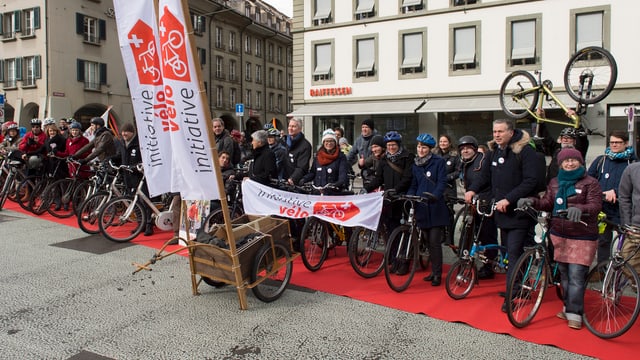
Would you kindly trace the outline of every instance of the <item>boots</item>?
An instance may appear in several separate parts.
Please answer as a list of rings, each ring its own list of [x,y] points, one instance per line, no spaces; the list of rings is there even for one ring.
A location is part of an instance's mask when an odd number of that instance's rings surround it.
[[[144,232],[144,236],[150,236],[154,234],[153,225],[153,223],[147,223],[146,226],[146,228]]]

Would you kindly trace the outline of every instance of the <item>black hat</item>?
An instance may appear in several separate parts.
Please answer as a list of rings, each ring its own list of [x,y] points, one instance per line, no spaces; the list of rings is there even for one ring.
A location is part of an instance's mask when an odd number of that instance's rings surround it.
[[[374,123],[372,119],[366,119],[362,121],[362,125],[366,125],[367,126],[373,130],[374,128]]]
[[[384,137],[381,135],[374,135],[371,140],[371,145],[377,145],[383,148],[385,148]]]

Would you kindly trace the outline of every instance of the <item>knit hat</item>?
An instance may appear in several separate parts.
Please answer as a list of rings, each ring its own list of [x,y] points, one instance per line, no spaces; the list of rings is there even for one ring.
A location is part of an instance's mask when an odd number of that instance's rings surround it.
[[[557,157],[558,165],[559,165],[565,160],[570,158],[575,159],[577,159],[580,163],[584,165],[584,160],[582,154],[577,149],[573,148],[564,148],[558,153]]]
[[[348,140],[346,138],[342,137],[341,137],[339,141],[339,145],[348,145]]]
[[[385,148],[384,137],[381,135],[374,135],[371,140],[371,145],[377,145],[383,148]]]
[[[322,141],[323,142],[326,140],[333,140],[337,145],[337,138],[334,131],[332,129],[328,129],[323,132]]]
[[[372,119],[366,119],[362,121],[362,125],[366,125],[367,126],[371,129],[373,130],[374,128],[374,123]]]

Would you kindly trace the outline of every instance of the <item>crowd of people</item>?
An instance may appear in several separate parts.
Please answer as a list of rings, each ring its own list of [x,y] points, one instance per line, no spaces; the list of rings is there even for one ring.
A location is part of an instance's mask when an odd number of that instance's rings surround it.
[[[557,316],[567,321],[569,328],[581,329],[586,275],[594,260],[606,260],[611,256],[612,226],[600,231],[596,225],[598,215],[602,210],[610,221],[640,226],[640,210],[632,204],[640,198],[640,165],[633,164],[636,155],[626,132],[613,130],[609,135],[607,149],[588,166],[584,161],[586,150],[577,148],[579,134],[572,128],[563,129],[547,151],[551,159],[545,172],[540,174],[540,151],[528,133],[515,127],[512,120],[494,119],[491,140],[484,146],[472,135],[462,136],[457,142],[448,135],[418,134],[415,149],[405,148],[402,134],[393,130],[379,134],[372,119],[362,121],[360,134],[351,145],[340,127],[324,130],[319,147],[315,151],[303,132],[302,120],[290,118],[285,131],[270,124],[250,133],[250,141],[245,141],[243,132],[226,130],[224,120],[217,118],[211,122],[224,181],[235,177],[234,166],[248,162],[247,177],[266,185],[273,184],[274,179],[293,186],[312,182],[315,187],[327,187],[327,194],[344,194],[350,187],[349,176],[356,168],[361,172],[364,188],[367,192],[392,190],[396,193],[429,197],[429,204],[421,203],[416,208],[416,220],[426,237],[431,258],[432,272],[423,278],[433,286],[440,286],[442,279],[442,244],[454,243],[453,202],[447,199],[457,198],[461,186],[461,196],[468,204],[475,198],[494,202],[495,216],[486,219],[479,238],[483,244],[497,244],[498,237],[507,250],[510,262],[515,263],[526,247],[534,244],[535,220],[516,209],[528,206],[553,213],[550,231],[554,259],[559,265],[565,304]],[[19,152],[31,172],[43,167],[50,171],[60,159],[71,156],[84,166],[95,157],[100,161],[116,158],[124,164],[134,165],[141,162],[140,147],[133,124],[124,124],[118,138],[106,127],[102,118],[91,118],[91,140],[84,136],[80,122],[64,119],[56,125],[54,119],[32,119],[30,131],[20,138],[17,124],[11,121],[3,125],[0,153]],[[397,202],[383,207],[381,216],[389,232],[401,224],[402,211]],[[84,173],[70,163],[67,167],[57,167],[56,178]],[[141,174],[129,174],[127,188],[134,189],[141,179]],[[494,278],[492,267],[486,266],[479,270],[480,279]],[[301,222],[291,221],[292,237],[300,236]],[[397,263],[390,270],[401,274],[407,272],[406,264]],[[145,235],[153,234],[153,224],[149,217]],[[508,268],[507,281],[514,274]],[[502,306],[504,312],[509,299],[505,299]],[[486,253],[487,257],[495,257],[496,253]]]

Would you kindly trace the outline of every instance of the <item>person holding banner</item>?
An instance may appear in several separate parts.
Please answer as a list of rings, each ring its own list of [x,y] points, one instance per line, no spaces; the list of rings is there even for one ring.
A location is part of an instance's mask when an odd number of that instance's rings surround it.
[[[312,180],[314,186],[318,187],[331,186],[324,193],[328,195],[338,195],[348,188],[348,163],[344,154],[337,148],[337,139],[333,130],[329,129],[324,131],[322,139],[322,145],[319,149],[315,157],[309,172],[300,181],[301,185]]]
[[[435,199],[428,204],[418,203],[415,214],[418,225],[426,235],[431,257],[432,273],[423,279],[431,282],[432,287],[441,285],[442,268],[443,256],[441,242],[444,227],[449,224],[449,213],[444,197],[444,193],[447,186],[447,173],[445,160],[441,156],[431,153],[436,144],[434,137],[430,134],[424,133],[417,137],[417,152],[412,169],[413,178],[407,194],[411,195],[426,196],[425,193],[430,193]],[[401,274],[404,270],[405,264],[399,264],[397,272]]]

